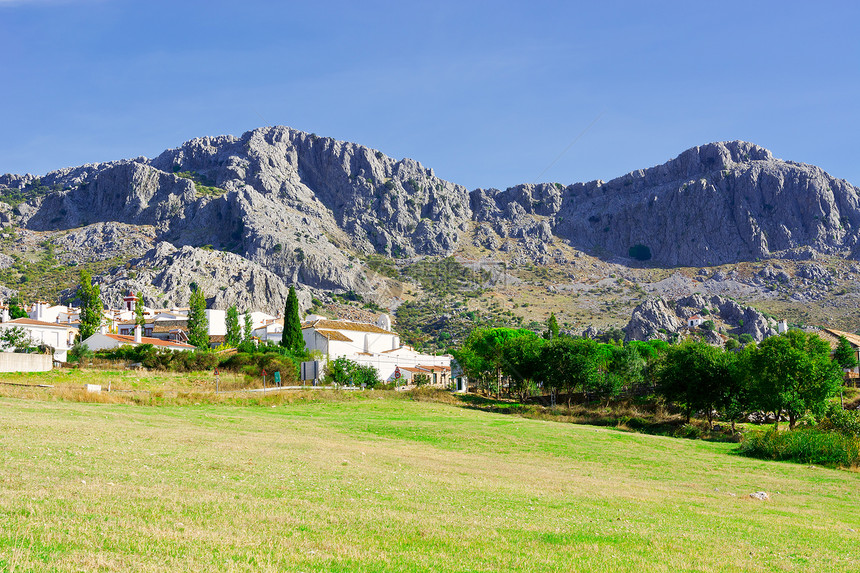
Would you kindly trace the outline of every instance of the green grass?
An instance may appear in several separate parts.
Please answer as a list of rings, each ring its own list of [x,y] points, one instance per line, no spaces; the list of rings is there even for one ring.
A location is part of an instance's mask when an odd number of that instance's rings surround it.
[[[191,171],[178,171],[173,173],[180,177],[190,180],[194,182],[197,193],[206,196],[219,196],[227,192],[225,189],[215,186],[214,181],[199,173]]]
[[[154,407],[0,398],[0,571],[513,571],[857,571],[857,494],[860,478],[855,473],[749,459],[732,454],[733,445],[626,433],[608,429],[540,421],[406,399],[385,393],[365,392],[348,398],[244,408],[221,405]],[[754,501],[747,494],[761,490],[771,493],[772,501]]]

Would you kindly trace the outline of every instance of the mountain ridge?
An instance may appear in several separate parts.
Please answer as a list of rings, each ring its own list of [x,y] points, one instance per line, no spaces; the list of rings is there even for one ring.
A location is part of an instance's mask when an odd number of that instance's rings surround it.
[[[505,189],[468,189],[437,177],[433,170],[412,159],[393,159],[372,148],[279,126],[255,129],[242,134],[194,138],[151,159],[141,157],[60,169],[41,176],[7,174],[0,177],[0,223],[9,229],[55,237],[75,235],[71,243],[89,258],[102,249],[142,270],[149,265],[171,269],[165,277],[127,270],[100,278],[113,296],[126,288],[146,287],[144,279],[165,289],[165,300],[179,301],[191,282],[209,285],[211,304],[266,304],[271,311],[282,305],[283,288],[273,286],[273,277],[302,287],[305,308],[316,291],[354,291],[381,305],[397,307],[407,289],[369,267],[368,256],[409,261],[475,251],[508,267],[535,265],[574,265],[579,252],[630,268],[708,267],[764,259],[811,259],[819,255],[856,258],[860,233],[860,190],[844,180],[833,177],[816,166],[777,159],[765,148],[743,141],[716,142],[690,148],[663,164],[630,172],[605,182],[521,184]],[[227,268],[242,267],[242,287],[262,294],[230,295],[236,281]],[[135,252],[119,249],[121,235],[134,237]],[[210,253],[220,251],[234,263],[220,265]],[[114,239],[104,240],[106,228]]]

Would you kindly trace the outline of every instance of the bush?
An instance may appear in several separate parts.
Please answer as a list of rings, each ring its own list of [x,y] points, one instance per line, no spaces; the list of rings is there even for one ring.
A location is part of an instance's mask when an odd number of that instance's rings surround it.
[[[137,362],[149,369],[188,372],[214,369],[218,364],[219,359],[217,355],[209,352],[191,351],[184,351],[176,352],[165,349],[156,349],[152,344],[141,344],[136,346],[123,346],[107,351],[100,351],[96,353],[97,357],[108,360],[121,360],[129,362]]]
[[[771,430],[765,432],[751,432],[745,435],[737,452],[743,455],[763,459],[785,461],[834,467],[855,467],[860,465],[860,442],[858,438],[831,431],[823,431],[819,429],[804,429],[792,431],[782,432]]]
[[[67,358],[67,362],[73,363],[92,358],[93,353],[86,344],[78,342],[68,351]]]
[[[368,365],[361,365],[351,360],[342,357],[328,362],[325,369],[324,381],[329,384],[348,385],[352,385],[359,386],[363,384],[368,388],[374,388],[380,385],[382,382],[379,378],[376,368]]]
[[[692,439],[698,439],[702,437],[702,430],[698,427],[692,424],[688,423],[683,425],[673,432],[673,437]]]
[[[847,436],[856,437],[860,437],[860,411],[853,410],[844,410],[840,408],[833,408],[819,424],[819,429],[827,431],[835,431]]]

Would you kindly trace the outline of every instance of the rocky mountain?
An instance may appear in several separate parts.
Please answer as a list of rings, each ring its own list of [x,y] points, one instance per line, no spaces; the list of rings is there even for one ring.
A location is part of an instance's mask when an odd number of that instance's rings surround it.
[[[707,266],[768,258],[813,259],[821,255],[855,256],[860,232],[860,190],[812,166],[775,159],[769,151],[745,141],[714,143],[690,149],[663,165],[633,172],[608,182],[521,185],[504,190],[468,189],[436,177],[433,171],[410,159],[396,160],[370,148],[281,127],[267,127],[236,136],[200,137],[150,159],[144,157],[58,170],[42,176],[5,175],[0,178],[0,226],[54,242],[63,259],[121,259],[127,262],[101,278],[106,294],[149,286],[166,300],[180,302],[190,281],[205,284],[213,306],[238,302],[280,309],[286,284],[300,285],[306,302],[314,291],[353,291],[384,307],[398,304],[397,288],[366,264],[370,255],[405,261],[477,250],[508,265],[576,264],[573,258],[583,253],[627,267]],[[807,280],[827,292],[826,269],[809,264]],[[756,279],[765,284],[788,280],[777,272]],[[240,283],[244,294],[228,294]],[[721,277],[726,284],[737,277]]]
[[[504,191],[476,189],[470,196],[475,220],[480,223],[485,245],[492,245],[493,237],[519,237],[545,245],[553,235],[579,249],[617,257],[626,257],[665,266],[707,266],[779,256],[794,258],[805,248],[828,254],[855,254],[860,230],[860,190],[844,180],[832,177],[817,167],[775,159],[769,151],[748,142],[732,141],[692,148],[665,164],[648,169],[639,170],[607,182],[596,181],[571,185],[521,185]]]

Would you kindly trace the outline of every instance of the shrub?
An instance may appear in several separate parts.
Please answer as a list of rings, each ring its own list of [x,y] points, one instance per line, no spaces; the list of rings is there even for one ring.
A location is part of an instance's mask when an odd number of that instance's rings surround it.
[[[683,425],[673,432],[673,436],[675,437],[691,439],[698,439],[702,437],[702,430],[698,427],[692,424],[688,423]]]
[[[334,383],[340,385],[354,385],[359,386],[363,384],[369,388],[374,388],[380,385],[382,382],[379,378],[377,370],[373,367],[368,365],[361,365],[351,360],[342,357],[331,361],[326,364],[324,379],[325,383]]]
[[[828,430],[839,432],[847,436],[860,437],[860,411],[852,410],[844,410],[838,407],[832,409],[819,424],[819,429],[827,431]]]
[[[772,430],[765,432],[751,432],[745,435],[738,450],[740,454],[751,457],[835,467],[855,467],[860,465],[860,440],[852,436],[847,436],[837,432],[825,431],[818,429],[805,429],[783,432]]]
[[[93,353],[85,343],[78,342],[68,351],[67,358],[67,362],[80,362],[84,360],[92,358]]]

